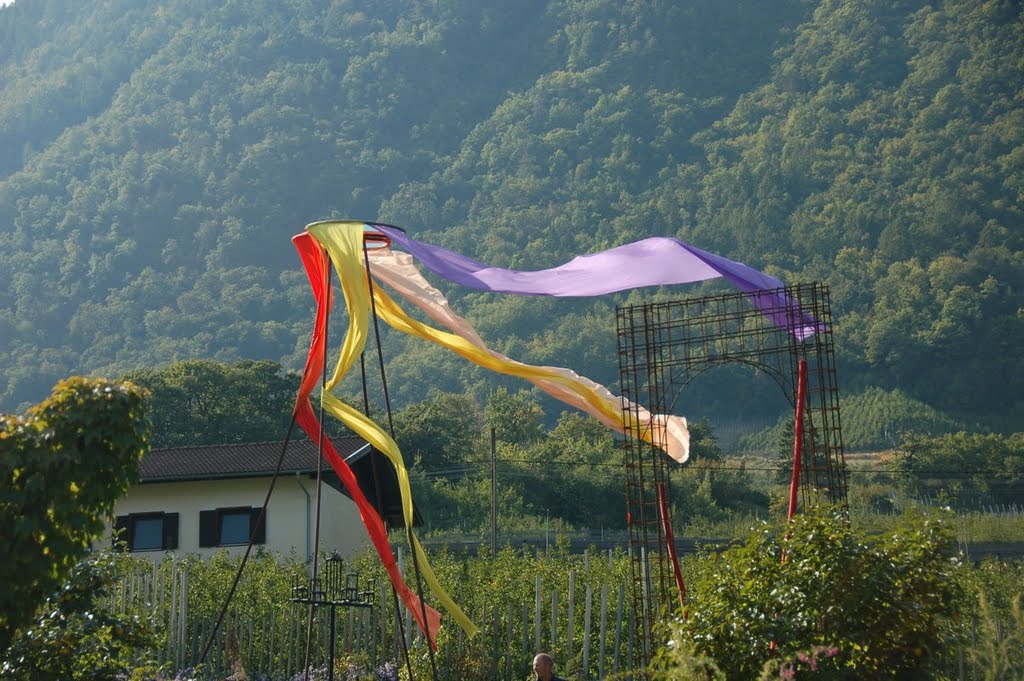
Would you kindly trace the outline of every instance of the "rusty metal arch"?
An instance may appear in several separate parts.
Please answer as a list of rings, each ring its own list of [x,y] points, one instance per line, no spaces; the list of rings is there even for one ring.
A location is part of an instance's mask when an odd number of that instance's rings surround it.
[[[801,496],[804,507],[818,498],[845,505],[847,486],[842,438],[829,292],[826,285],[812,282],[761,293],[756,307],[746,293],[732,293],[621,307],[616,310],[621,391],[624,399],[623,422],[628,433],[623,443],[627,513],[633,569],[633,605],[641,653],[646,659],[656,648],[652,630],[660,609],[678,601],[658,505],[658,487],[669,485],[669,467],[663,452],[635,435],[629,424],[639,424],[638,404],[655,413],[672,414],[680,395],[695,378],[714,366],[741,363],[770,375],[793,408],[797,400],[797,367],[802,360],[808,366],[808,383],[803,424],[803,456],[801,468]],[[813,333],[793,333],[793,318],[813,320]],[[788,328],[777,321],[790,319]]]

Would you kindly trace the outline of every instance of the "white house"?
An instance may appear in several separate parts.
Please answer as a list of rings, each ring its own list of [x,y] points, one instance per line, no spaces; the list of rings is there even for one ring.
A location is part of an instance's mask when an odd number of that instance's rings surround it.
[[[316,517],[316,473],[318,453],[316,444],[304,439],[288,443],[263,524],[257,522],[284,443],[278,442],[184,447],[152,450],[143,457],[140,466],[141,479],[116,506],[114,523],[127,551],[158,557],[169,551],[207,555],[222,549],[242,553],[254,532],[254,543],[269,551],[309,558],[313,552]],[[351,555],[369,543],[356,506],[325,461],[322,468],[322,480],[319,547],[323,551]],[[355,472],[360,486],[372,504],[376,504],[376,490],[381,490],[385,519],[398,522],[398,499],[394,473],[383,457],[359,437],[334,438],[336,449]],[[378,469],[378,480],[374,482],[373,467]]]

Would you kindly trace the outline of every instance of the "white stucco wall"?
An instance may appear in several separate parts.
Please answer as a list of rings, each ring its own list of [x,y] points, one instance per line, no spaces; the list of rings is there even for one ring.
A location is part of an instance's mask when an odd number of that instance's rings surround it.
[[[133,486],[115,508],[115,515],[155,512],[179,513],[178,553],[189,553],[207,556],[221,549],[240,555],[246,546],[214,547],[199,548],[199,511],[240,506],[262,507],[271,478],[255,478],[141,484]],[[315,527],[316,487],[314,478],[290,476],[283,476],[278,480],[267,509],[265,550],[286,555],[293,551],[300,558],[306,558],[313,548]],[[328,552],[337,551],[347,558],[369,543],[354,501],[324,484],[321,503],[320,550]],[[163,557],[164,551],[136,552],[140,556]],[[103,546],[110,546],[110,529],[108,525]]]

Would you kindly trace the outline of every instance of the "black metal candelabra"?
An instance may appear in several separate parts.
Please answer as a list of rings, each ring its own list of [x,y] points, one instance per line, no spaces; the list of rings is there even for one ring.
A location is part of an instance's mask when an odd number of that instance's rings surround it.
[[[307,584],[300,584],[300,579],[295,577],[290,601],[309,605],[315,608],[330,607],[330,630],[328,680],[334,681],[335,644],[336,634],[336,612],[338,607],[372,608],[375,591],[375,579],[368,580],[367,588],[361,591],[359,587],[359,575],[354,572],[345,573],[341,556],[335,551],[325,562],[322,577],[310,578]]]

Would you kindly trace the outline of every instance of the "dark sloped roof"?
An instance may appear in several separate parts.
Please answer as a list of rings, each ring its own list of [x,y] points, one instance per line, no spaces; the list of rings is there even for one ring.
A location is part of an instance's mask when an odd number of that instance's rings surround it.
[[[144,455],[139,466],[142,483],[241,477],[257,477],[273,475],[284,442],[263,442],[259,443],[229,444],[155,449]],[[317,466],[318,448],[316,443],[305,439],[288,442],[281,469],[282,474],[315,472]],[[345,459],[367,446],[365,441],[357,436],[331,438],[339,454]]]
[[[140,463],[141,483],[149,483],[273,476],[284,442],[263,442],[259,443],[229,444],[155,449],[144,455]],[[400,494],[396,472],[386,457],[357,436],[331,438],[336,450],[352,470],[362,491],[372,505],[378,508],[377,491],[380,490],[382,515],[390,527],[404,527]],[[318,447],[316,443],[305,439],[289,441],[280,469],[282,475],[313,473],[317,470]],[[326,462],[322,469],[325,482],[347,496],[351,496]],[[414,525],[420,525],[422,521],[414,505]]]

